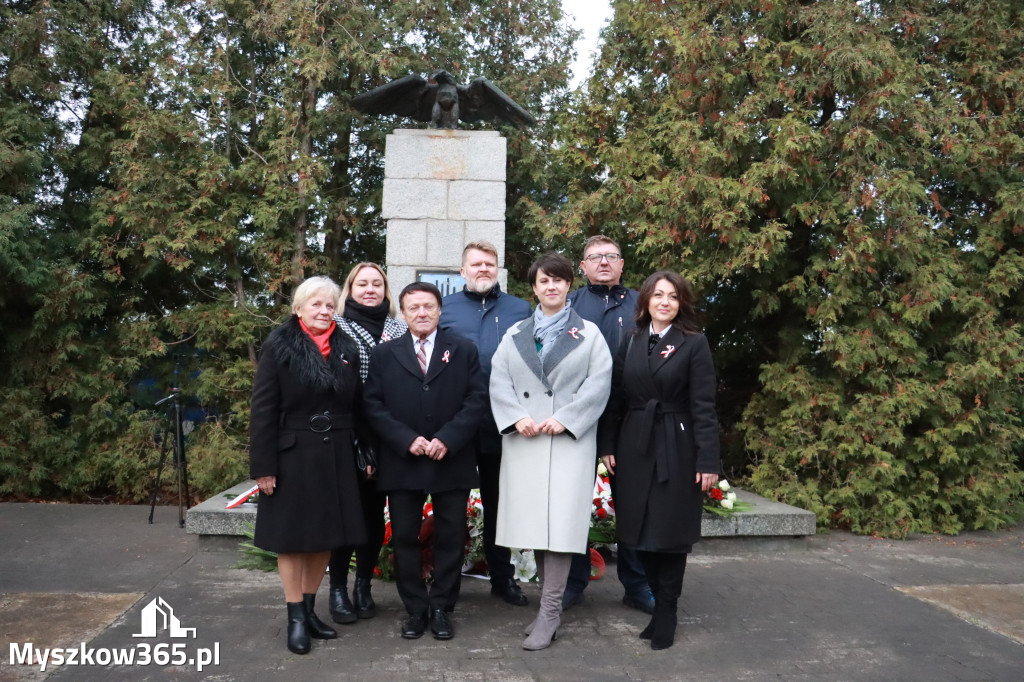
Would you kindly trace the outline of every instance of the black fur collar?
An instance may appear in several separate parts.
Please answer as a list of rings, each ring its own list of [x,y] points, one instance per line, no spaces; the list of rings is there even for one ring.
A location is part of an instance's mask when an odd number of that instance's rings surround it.
[[[315,343],[301,328],[298,317],[293,314],[268,336],[265,349],[269,348],[279,363],[286,367],[302,385],[319,392],[342,391],[342,376],[345,363],[358,363],[357,351],[352,346],[346,334],[336,327],[330,338],[331,352],[325,361]]]

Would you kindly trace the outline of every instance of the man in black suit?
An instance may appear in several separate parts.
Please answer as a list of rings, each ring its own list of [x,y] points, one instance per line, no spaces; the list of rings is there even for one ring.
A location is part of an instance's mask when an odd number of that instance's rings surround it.
[[[473,442],[486,408],[486,390],[476,348],[471,342],[437,328],[441,312],[441,294],[434,285],[417,282],[404,287],[399,297],[400,309],[409,327],[409,334],[375,347],[364,391],[364,409],[368,420],[380,439],[378,488],[388,493],[398,592],[410,616],[401,632],[402,638],[417,639],[425,632],[428,621],[435,639],[450,639],[455,634],[448,612],[453,609],[459,591],[466,538],[466,507],[469,491],[478,484]],[[429,592],[423,578],[420,537],[423,506],[429,494],[434,511],[433,580]]]

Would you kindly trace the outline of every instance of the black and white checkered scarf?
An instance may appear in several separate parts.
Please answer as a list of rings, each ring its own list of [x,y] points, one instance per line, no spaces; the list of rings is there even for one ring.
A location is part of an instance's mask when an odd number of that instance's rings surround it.
[[[400,337],[408,331],[407,326],[404,321],[390,317],[385,318],[383,330],[380,338],[375,340],[372,334],[356,322],[336,315],[334,319],[339,328],[355,341],[358,347],[360,363],[359,371],[361,379],[365,382],[367,375],[373,348],[381,343]]]

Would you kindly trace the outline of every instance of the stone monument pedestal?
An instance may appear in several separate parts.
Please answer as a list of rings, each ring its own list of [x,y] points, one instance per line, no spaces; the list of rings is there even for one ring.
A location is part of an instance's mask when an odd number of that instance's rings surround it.
[[[504,267],[505,221],[506,141],[497,131],[398,129],[386,137],[382,216],[387,221],[386,262],[391,290],[396,297],[404,286],[414,281],[424,280],[439,284],[443,295],[462,289],[459,273],[464,245],[475,240],[487,240],[498,249],[499,283],[507,291],[507,272]]]

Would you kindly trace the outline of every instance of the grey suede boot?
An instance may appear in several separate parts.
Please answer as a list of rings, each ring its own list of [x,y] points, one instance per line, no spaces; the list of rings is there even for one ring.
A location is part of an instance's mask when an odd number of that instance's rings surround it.
[[[572,555],[567,553],[544,551],[542,555],[544,566],[544,581],[542,587],[540,610],[532,631],[522,645],[525,650],[540,650],[548,647],[557,635],[562,607],[561,599],[564,592],[570,568]]]

